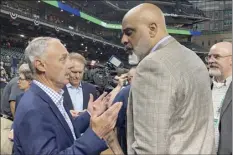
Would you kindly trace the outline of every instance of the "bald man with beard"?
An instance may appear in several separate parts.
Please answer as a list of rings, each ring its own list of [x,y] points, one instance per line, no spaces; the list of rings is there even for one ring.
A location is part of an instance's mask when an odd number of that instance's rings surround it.
[[[228,42],[221,42],[212,46],[208,55],[207,60],[209,68],[209,74],[213,77],[212,86],[212,95],[214,110],[214,121],[216,146],[217,150],[217,154],[231,155],[232,153],[232,44]]]
[[[215,154],[214,137],[213,112],[213,108],[208,70],[203,62],[194,52],[183,46],[167,33],[164,15],[161,10],[155,5],[144,3],[130,10],[124,17],[122,23],[123,35],[122,42],[128,50],[136,54],[140,62],[136,70],[136,75],[132,82],[132,86],[129,99],[129,103],[127,113],[127,142],[128,154],[206,154]]]

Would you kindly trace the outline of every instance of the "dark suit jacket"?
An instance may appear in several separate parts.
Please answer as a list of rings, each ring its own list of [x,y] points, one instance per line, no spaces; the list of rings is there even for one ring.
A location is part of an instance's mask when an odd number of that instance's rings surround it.
[[[23,96],[20,101],[15,118],[14,125],[14,153],[17,155],[43,155],[47,154],[56,155],[74,154],[81,155],[96,155],[98,154],[107,148],[105,142],[98,137],[89,126],[90,117],[88,113],[86,112],[72,121],[71,116],[67,109],[66,109],[69,116],[73,124],[77,140],[74,141],[71,131],[69,127],[64,118],[55,104],[47,94],[40,88],[36,84],[32,83],[30,88]],[[80,133],[84,133],[81,137]]]
[[[92,94],[94,98],[95,101],[97,98],[97,93],[96,89],[93,85],[88,83],[82,82],[81,85],[82,85],[83,97],[83,109],[87,109],[88,104],[90,96],[90,94]],[[67,87],[66,86],[62,89],[64,90],[64,95],[63,93],[64,99],[64,105],[66,108],[67,106],[69,110],[73,110],[74,109],[71,98],[68,91]]]
[[[224,100],[223,103],[221,110],[220,119],[219,130],[220,134],[220,138],[218,152],[217,154],[231,155],[232,153],[232,83],[231,83],[227,92]]]
[[[120,111],[119,112],[116,127],[117,125],[117,134],[119,143],[124,153],[127,154],[127,148],[126,131],[126,113],[128,102],[129,95],[130,89],[131,86],[129,85],[121,90],[116,96],[113,102],[114,103],[118,102],[122,102],[123,104]]]

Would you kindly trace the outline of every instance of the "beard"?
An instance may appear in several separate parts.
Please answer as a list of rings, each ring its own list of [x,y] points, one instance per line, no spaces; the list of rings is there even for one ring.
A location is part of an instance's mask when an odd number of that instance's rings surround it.
[[[139,62],[140,61],[149,54],[151,48],[150,41],[149,37],[145,36],[146,37],[141,37],[138,42],[138,43],[134,48],[133,53],[135,53],[135,54],[138,58]]]
[[[221,76],[222,74],[220,70],[221,69],[215,68],[209,68],[209,72],[210,76],[217,77]]]
[[[128,56],[128,63],[131,65],[137,65],[139,63],[139,59],[137,55],[133,52],[133,53]]]

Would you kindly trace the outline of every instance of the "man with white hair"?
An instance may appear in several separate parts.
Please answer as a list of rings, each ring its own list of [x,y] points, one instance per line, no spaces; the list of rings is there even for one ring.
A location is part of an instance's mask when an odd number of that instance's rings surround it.
[[[106,93],[100,96],[97,100],[93,102],[93,95],[90,95],[87,112],[85,112],[75,119],[73,119],[68,109],[65,109],[63,102],[63,92],[62,88],[69,82],[69,75],[71,67],[68,52],[58,39],[47,37],[38,37],[31,41],[25,51],[25,55],[29,62],[29,66],[33,72],[35,80],[31,83],[30,89],[23,95],[17,108],[17,112],[15,117],[14,130],[14,154],[18,155],[33,154],[52,154],[56,155],[60,154],[79,155],[97,155],[107,148],[105,141],[107,135],[115,126],[118,113],[122,105],[122,103],[112,105],[106,110],[108,106],[108,97],[105,97]]]
[[[232,154],[232,44],[228,42],[221,42],[212,46],[208,55],[206,58],[207,63],[208,61],[209,70],[209,74],[213,77],[212,90],[212,95],[214,110],[214,118],[215,136],[217,152],[219,154],[223,154],[228,155]]]

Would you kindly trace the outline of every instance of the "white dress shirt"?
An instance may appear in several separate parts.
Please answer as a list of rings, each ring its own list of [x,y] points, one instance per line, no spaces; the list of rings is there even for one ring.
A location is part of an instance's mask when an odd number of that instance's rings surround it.
[[[74,110],[78,111],[82,111],[84,110],[83,107],[83,94],[81,82],[80,83],[79,87],[75,87],[70,84],[70,83],[66,85],[67,88],[72,101],[72,102],[74,109]]]
[[[214,119],[215,135],[215,140],[216,148],[218,151],[219,139],[219,129],[220,115],[223,102],[225,98],[226,93],[229,87],[232,80],[232,76],[229,76],[224,83],[219,83],[214,80],[213,81],[212,98],[213,102],[214,114]]]

